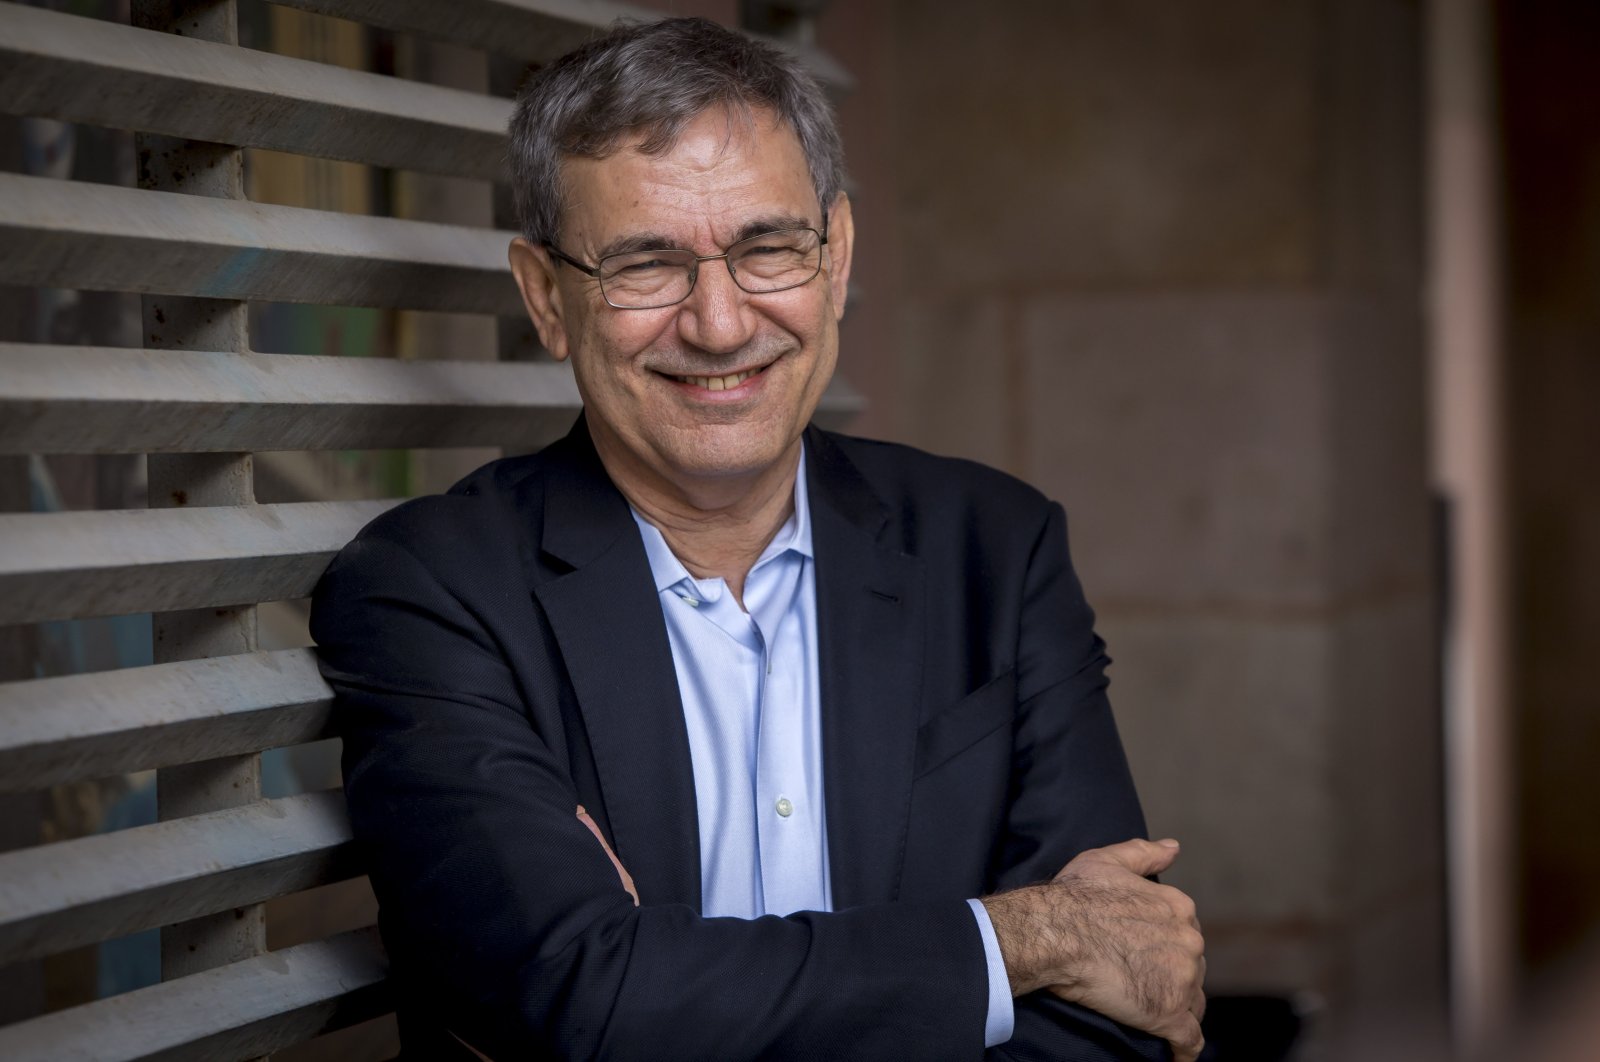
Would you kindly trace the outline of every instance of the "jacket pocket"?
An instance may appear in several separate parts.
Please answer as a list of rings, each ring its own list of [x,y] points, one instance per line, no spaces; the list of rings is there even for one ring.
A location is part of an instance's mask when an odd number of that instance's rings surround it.
[[[1010,721],[1015,714],[1016,670],[1010,669],[967,695],[922,725],[918,732],[914,776],[920,777],[962,752]]]

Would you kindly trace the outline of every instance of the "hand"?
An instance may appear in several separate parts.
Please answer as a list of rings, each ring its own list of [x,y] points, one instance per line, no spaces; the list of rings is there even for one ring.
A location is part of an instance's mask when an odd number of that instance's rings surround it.
[[[1178,855],[1177,841],[1131,841],[1085,852],[1071,861],[1051,882],[984,898],[1016,996],[1043,988],[1135,1028],[1166,1039],[1171,1044],[1176,1062],[1194,1062],[1205,1043],[1199,1024],[1205,1008],[1203,940],[1192,901],[1180,891],[1145,879],[1169,867]]]
[[[611,848],[597,825],[582,806],[578,805],[576,809],[577,817],[589,830],[600,844],[616,869],[621,880],[622,887],[632,898],[635,906],[639,906],[639,896],[632,878]]]

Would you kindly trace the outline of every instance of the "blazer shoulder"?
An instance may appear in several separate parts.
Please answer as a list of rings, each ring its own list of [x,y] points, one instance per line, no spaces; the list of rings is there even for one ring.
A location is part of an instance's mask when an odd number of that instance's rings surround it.
[[[330,565],[330,573],[367,557],[395,556],[386,550],[396,549],[411,556],[438,577],[452,571],[471,571],[487,563],[505,564],[525,551],[526,536],[538,516],[527,508],[540,497],[540,492],[526,489],[536,484],[541,470],[536,455],[497,459],[470,473],[444,493],[413,497],[374,517],[352,538]]]
[[[532,454],[506,457],[491,461],[470,472],[451,487],[445,495],[478,496],[511,495],[531,479],[538,477],[549,459],[545,451]]]
[[[468,474],[443,493],[423,495],[408,499],[378,515],[364,527],[357,537],[381,537],[395,539],[403,543],[411,539],[461,531],[464,525],[474,525],[481,533],[483,520],[504,519],[516,493],[538,474],[532,457],[500,458],[488,463]]]
[[[822,439],[843,453],[881,497],[893,507],[909,502],[921,509],[939,508],[948,511],[976,509],[1008,516],[1013,519],[1044,518],[1053,502],[1034,486],[1010,474],[973,460],[934,454],[908,445],[820,431]]]

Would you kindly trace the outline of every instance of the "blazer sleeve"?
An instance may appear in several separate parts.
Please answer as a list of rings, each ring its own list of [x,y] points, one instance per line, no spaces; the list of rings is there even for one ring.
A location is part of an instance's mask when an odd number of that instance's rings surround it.
[[[352,827],[379,900],[384,941],[409,998],[424,1000],[430,1016],[491,1057],[670,1059],[743,1058],[975,1058],[981,1054],[985,994],[983,949],[971,911],[963,901],[871,905],[843,912],[741,920],[703,917],[686,905],[634,906],[601,848],[575,816],[576,797],[559,736],[537,732],[507,658],[480,610],[491,605],[460,593],[381,526],[365,532],[334,561],[315,593],[312,624],[324,675],[333,689]]]
[[[1102,640],[1093,632],[1093,615],[1069,560],[1065,512],[1053,502],[1028,564],[1017,650],[1018,702],[1010,796],[993,877],[996,891],[1048,880],[1079,852],[1145,835],[1146,827],[1106,694],[1108,657]],[[1171,1059],[1167,1042],[1128,1028],[1102,1015],[1041,991],[1016,1000],[1013,1038],[986,1053],[991,1060],[1093,1062]]]

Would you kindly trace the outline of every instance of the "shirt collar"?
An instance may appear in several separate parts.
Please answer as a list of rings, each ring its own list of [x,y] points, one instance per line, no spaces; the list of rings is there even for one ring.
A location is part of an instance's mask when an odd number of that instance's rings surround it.
[[[793,512],[779,529],[752,567],[753,571],[790,550],[808,558],[813,558],[812,531],[809,509],[809,497],[806,478],[806,452],[802,445],[795,480]],[[671,550],[660,531],[630,505],[630,510],[639,528],[657,591],[662,591],[694,578]]]

